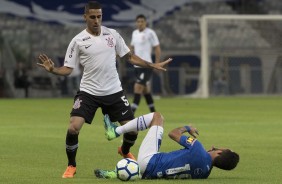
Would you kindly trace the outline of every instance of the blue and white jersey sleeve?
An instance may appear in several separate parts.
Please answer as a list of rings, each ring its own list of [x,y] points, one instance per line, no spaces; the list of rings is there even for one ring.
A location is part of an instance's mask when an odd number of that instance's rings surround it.
[[[180,140],[179,144],[186,148],[188,148],[189,149],[192,145],[193,147],[193,144],[198,140],[191,137],[183,135],[182,135],[180,139]]]

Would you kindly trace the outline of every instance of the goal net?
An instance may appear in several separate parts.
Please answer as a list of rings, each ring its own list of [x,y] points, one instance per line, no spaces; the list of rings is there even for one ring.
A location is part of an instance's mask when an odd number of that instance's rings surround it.
[[[198,97],[206,97],[218,95],[255,95],[282,94],[282,16],[276,15],[206,15],[201,18],[201,65],[198,89],[194,95]]]

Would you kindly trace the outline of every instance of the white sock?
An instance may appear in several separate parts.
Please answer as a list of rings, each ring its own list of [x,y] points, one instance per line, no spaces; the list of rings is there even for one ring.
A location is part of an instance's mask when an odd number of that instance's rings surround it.
[[[154,113],[150,113],[145,115],[139,116],[139,117],[132,120],[123,125],[116,128],[115,131],[120,135],[128,132],[137,131],[142,131],[148,128],[149,128],[150,125],[152,121]]]

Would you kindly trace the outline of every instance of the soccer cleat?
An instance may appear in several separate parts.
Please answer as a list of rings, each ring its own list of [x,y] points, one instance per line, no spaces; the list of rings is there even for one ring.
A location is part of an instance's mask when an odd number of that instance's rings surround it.
[[[112,140],[120,136],[120,135],[115,132],[115,130],[117,126],[118,125],[116,125],[113,123],[111,121],[107,113],[104,117],[104,126],[106,133],[105,131],[105,135],[108,140]]]
[[[133,154],[129,152],[130,153],[124,154],[123,153],[121,147],[118,147],[118,154],[119,154],[124,158],[128,158],[132,159],[136,161],[136,159]]]
[[[73,178],[76,173],[76,167],[75,167],[71,165],[69,166],[68,166],[66,170],[62,176],[62,178]]]
[[[94,171],[94,175],[95,174],[97,178],[113,179],[117,178],[117,173],[114,171],[105,170],[99,169],[95,169]]]

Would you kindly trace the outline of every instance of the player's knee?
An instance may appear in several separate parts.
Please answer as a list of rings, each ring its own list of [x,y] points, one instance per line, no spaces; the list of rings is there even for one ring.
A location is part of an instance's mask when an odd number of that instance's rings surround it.
[[[68,132],[71,134],[78,134],[79,132],[80,131],[74,128],[76,127],[70,126],[69,125]]]
[[[153,125],[162,126],[163,127],[164,122],[164,118],[161,113],[157,112],[154,112],[153,123]]]
[[[68,130],[71,134],[79,134],[79,132],[83,125],[85,121],[84,118],[80,117],[71,117],[70,120],[70,122]]]
[[[68,128],[68,132],[71,134],[79,134],[80,128],[79,130],[78,125],[77,127],[75,123],[71,121],[69,127]]]
[[[136,84],[134,87],[134,92],[140,94],[142,94],[144,90],[145,86],[141,84],[137,83]]]

